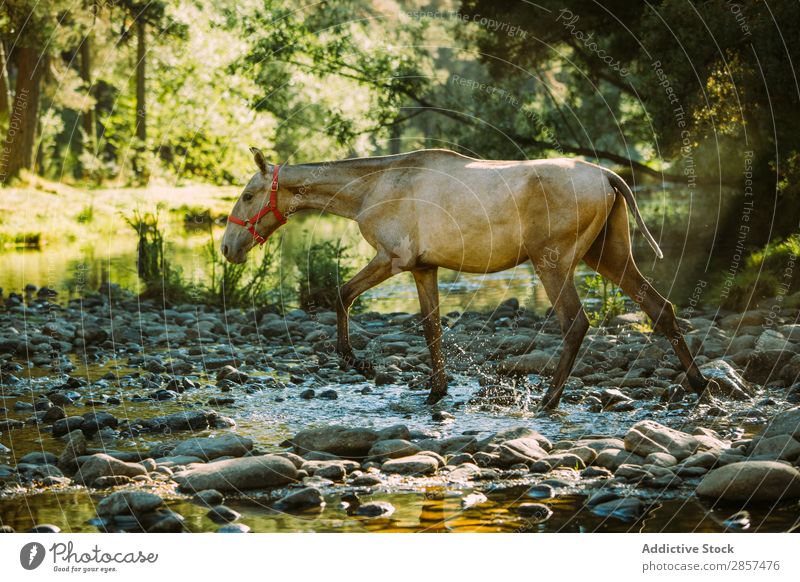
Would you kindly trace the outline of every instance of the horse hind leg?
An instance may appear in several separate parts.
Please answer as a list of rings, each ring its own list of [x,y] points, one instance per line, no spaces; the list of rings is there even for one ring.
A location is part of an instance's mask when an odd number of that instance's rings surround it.
[[[654,329],[667,337],[687,375],[688,382],[694,391],[701,395],[708,383],[697,367],[679,328],[672,303],[662,296],[639,271],[632,256],[629,231],[625,205],[617,203],[604,230],[583,258],[587,265],[619,286],[629,296],[636,301],[653,322]]]

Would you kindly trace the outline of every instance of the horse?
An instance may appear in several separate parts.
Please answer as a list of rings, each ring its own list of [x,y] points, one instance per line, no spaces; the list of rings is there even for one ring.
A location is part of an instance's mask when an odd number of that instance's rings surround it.
[[[410,271],[418,291],[424,334],[431,360],[429,404],[435,404],[447,394],[437,278],[438,268],[481,274],[501,271],[531,260],[557,316],[564,340],[560,357],[539,409],[556,409],[582,342],[590,326],[574,283],[574,272],[580,260],[616,284],[637,303],[653,322],[655,330],[666,335],[684,370],[690,387],[700,395],[708,383],[697,367],[680,330],[673,307],[639,271],[633,259],[627,211],[631,212],[640,231],[660,259],[664,255],[643,221],[631,189],[619,175],[596,164],[570,158],[512,161],[474,159],[445,149],[426,149],[401,154],[292,165],[270,164],[259,149],[251,148],[257,169],[231,211],[221,243],[221,252],[229,262],[242,263],[253,246],[261,244],[296,212],[315,209],[356,221],[362,237],[375,249],[375,257],[338,291],[336,348],[342,367],[369,373],[370,363],[356,358],[349,337],[349,309],[358,296],[396,274]]]

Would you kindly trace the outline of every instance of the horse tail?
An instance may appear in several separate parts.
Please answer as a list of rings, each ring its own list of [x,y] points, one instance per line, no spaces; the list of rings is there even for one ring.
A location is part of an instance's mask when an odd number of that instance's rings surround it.
[[[608,179],[611,186],[618,194],[622,195],[631,211],[640,230],[659,259],[663,259],[663,254],[658,244],[647,228],[639,211],[638,206],[632,191],[625,181],[617,174],[609,170],[605,170]]]

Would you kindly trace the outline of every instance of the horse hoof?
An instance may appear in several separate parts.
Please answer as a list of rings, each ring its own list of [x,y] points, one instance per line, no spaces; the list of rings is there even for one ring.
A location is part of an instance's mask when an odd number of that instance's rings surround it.
[[[426,401],[426,405],[433,405],[437,403],[441,400],[447,395],[446,391],[436,391],[432,390],[429,395]]]

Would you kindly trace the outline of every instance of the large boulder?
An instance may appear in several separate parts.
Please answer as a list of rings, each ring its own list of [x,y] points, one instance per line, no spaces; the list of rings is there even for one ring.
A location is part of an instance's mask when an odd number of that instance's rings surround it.
[[[345,457],[364,457],[368,455],[370,450],[379,437],[378,432],[367,428],[351,428],[339,425],[333,425],[300,431],[290,440],[297,454],[304,455],[310,452],[323,452]]]
[[[696,452],[700,446],[700,442],[692,435],[669,428],[654,421],[646,420],[636,423],[624,437],[625,449],[640,456],[645,457],[653,453],[667,453],[679,460],[685,459]]]
[[[90,487],[101,477],[115,476],[134,477],[147,474],[147,470],[142,464],[125,462],[103,453],[99,453],[90,456],[80,464],[74,477],[75,481]]]
[[[265,455],[218,461],[200,465],[196,465],[185,471],[176,474],[173,479],[179,484],[179,488],[184,491],[201,491],[207,489],[215,489],[219,491],[234,491],[278,487],[294,482],[298,474],[294,464],[288,459],[274,455]]]
[[[723,466],[708,473],[701,482],[697,489],[698,496],[727,501],[770,502],[800,498],[800,472],[789,465],[773,461],[744,461]]]
[[[231,433],[227,433],[216,437],[202,438],[193,438],[180,443],[172,450],[171,455],[176,456],[192,456],[207,460],[212,460],[216,458],[225,456],[240,457],[245,455],[253,449],[253,440]]]

